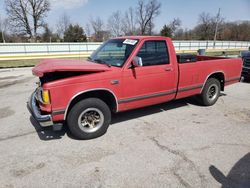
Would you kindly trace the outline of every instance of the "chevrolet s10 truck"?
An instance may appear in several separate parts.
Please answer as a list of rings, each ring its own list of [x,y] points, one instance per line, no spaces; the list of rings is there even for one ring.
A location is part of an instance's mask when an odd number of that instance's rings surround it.
[[[90,139],[98,137],[104,134],[107,130],[111,121],[111,114],[124,111],[143,107],[191,96],[197,96],[202,105],[210,106],[216,103],[221,91],[223,91],[226,86],[240,81],[242,66],[242,60],[239,58],[232,59],[217,57],[186,55],[176,55],[174,46],[170,38],[162,37],[134,36],[132,37],[122,37],[111,39],[100,46],[88,59],[83,61],[77,60],[43,60],[41,63],[34,67],[32,71],[35,76],[39,77],[40,81],[35,91],[31,96],[27,106],[33,117],[39,122],[41,126],[63,125],[65,122],[73,136],[79,139]]]

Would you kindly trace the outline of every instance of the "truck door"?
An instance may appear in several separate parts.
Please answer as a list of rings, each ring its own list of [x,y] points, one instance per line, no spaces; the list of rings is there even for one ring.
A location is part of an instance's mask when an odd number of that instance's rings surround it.
[[[123,92],[122,90],[123,97],[119,102],[125,109],[129,109],[148,105],[155,104],[174,99],[176,93],[177,77],[176,71],[174,68],[173,62],[170,61],[168,48],[165,40],[146,40],[141,46],[136,56],[142,58],[142,66],[138,67],[133,67],[131,66],[125,69],[123,73]]]

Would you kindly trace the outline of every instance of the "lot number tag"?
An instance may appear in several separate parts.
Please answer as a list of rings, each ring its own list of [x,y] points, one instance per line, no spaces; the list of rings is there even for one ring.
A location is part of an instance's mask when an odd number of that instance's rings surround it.
[[[123,44],[134,45],[137,43],[137,40],[127,39],[123,42]]]

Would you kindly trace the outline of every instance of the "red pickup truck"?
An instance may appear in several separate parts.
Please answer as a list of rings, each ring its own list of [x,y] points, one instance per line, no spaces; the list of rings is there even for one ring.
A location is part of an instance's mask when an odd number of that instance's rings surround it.
[[[174,46],[170,38],[162,37],[132,36],[134,37],[122,37],[111,39],[106,42],[102,45],[85,61],[75,60],[45,60],[33,68],[33,74],[40,78],[39,86],[31,96],[27,106],[34,118],[43,126],[61,125],[65,121],[74,136],[80,139],[89,139],[98,137],[104,134],[107,130],[111,121],[111,112],[115,113],[156,104],[186,97],[197,95],[202,105],[209,106],[214,104],[220,95],[220,91],[224,91],[224,87],[234,83],[239,82],[241,76],[242,62],[240,58],[231,59],[218,57],[183,55],[176,55]]]

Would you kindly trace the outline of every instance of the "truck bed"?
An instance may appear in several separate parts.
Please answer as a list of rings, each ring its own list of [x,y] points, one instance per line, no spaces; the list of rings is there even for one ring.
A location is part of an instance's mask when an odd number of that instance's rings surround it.
[[[223,57],[211,56],[199,56],[191,54],[178,54],[177,56],[177,60],[179,64],[184,63],[192,63],[200,61],[206,61],[222,59],[228,59],[227,57]]]
[[[222,73],[223,79],[225,83],[225,86],[228,85],[235,83],[239,81],[241,76],[240,74],[241,70],[241,59],[239,58],[227,58],[223,57],[203,56],[197,56],[197,60],[196,62],[184,63],[179,63],[179,84],[178,91],[179,91],[176,98],[180,98],[187,97],[192,95],[199,94],[204,86],[204,84],[210,75],[216,73]]]

